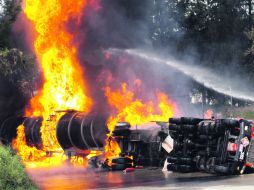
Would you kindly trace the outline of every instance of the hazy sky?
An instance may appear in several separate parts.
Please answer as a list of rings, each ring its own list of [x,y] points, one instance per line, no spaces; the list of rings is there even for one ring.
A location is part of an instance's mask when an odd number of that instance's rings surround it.
[[[0,1],[0,15],[2,13],[3,9],[2,10],[2,5],[3,1],[1,0]]]

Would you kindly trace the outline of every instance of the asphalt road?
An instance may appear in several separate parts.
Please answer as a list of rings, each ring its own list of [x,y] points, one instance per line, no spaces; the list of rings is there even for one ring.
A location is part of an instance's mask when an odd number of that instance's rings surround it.
[[[68,166],[59,168],[39,169],[29,169],[28,172],[31,177],[40,189],[51,190],[62,190],[69,189],[73,190],[80,189],[143,189],[147,190],[152,189],[189,189],[187,190],[193,189],[197,190],[202,189],[208,190],[219,189],[227,190],[236,189],[240,189],[244,190],[253,189],[254,185],[254,174],[248,174],[240,176],[224,176],[212,175],[204,173],[190,173],[184,174],[180,173],[162,172],[161,169],[152,168],[140,169],[133,172],[124,174],[122,171],[112,172],[95,172],[97,171],[81,168],[75,168]]]

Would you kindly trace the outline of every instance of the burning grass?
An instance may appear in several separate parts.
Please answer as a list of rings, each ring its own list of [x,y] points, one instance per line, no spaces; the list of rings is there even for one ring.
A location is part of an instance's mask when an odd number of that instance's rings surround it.
[[[4,147],[0,145],[0,189],[28,189],[30,190],[37,189],[36,187],[29,178],[24,169],[24,166],[21,164],[20,159],[10,148],[4,148]]]

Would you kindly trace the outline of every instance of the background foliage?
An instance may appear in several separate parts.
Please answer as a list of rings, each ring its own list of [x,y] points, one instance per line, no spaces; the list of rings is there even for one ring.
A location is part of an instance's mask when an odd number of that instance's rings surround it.
[[[0,189],[9,190],[15,190],[13,189],[22,190],[26,189],[28,190],[32,190],[37,189],[28,177],[24,170],[24,166],[20,163],[20,158],[14,154],[10,148],[4,148],[4,147],[0,145]]]

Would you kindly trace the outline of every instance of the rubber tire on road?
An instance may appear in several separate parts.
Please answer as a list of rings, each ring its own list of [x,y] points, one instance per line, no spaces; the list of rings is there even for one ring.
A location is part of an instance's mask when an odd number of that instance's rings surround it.
[[[229,171],[229,167],[217,165],[215,165],[214,170],[214,171],[219,173],[228,174],[230,170]]]
[[[167,162],[170,163],[178,163],[179,162],[179,158],[178,157],[170,156],[167,158]]]
[[[193,172],[195,171],[193,166],[189,165],[179,165],[179,170],[184,173]]]
[[[180,160],[181,164],[188,165],[194,164],[193,163],[193,162],[192,158],[188,157],[181,157]]]
[[[125,170],[127,168],[132,168],[133,167],[132,164],[112,164],[111,168],[113,171],[120,170]]]
[[[119,158],[114,158],[112,159],[112,163],[117,164],[131,164],[132,163],[132,159],[125,157],[117,157]]]
[[[179,166],[176,164],[168,164],[167,166],[167,170],[170,171],[181,172],[179,170]]]

